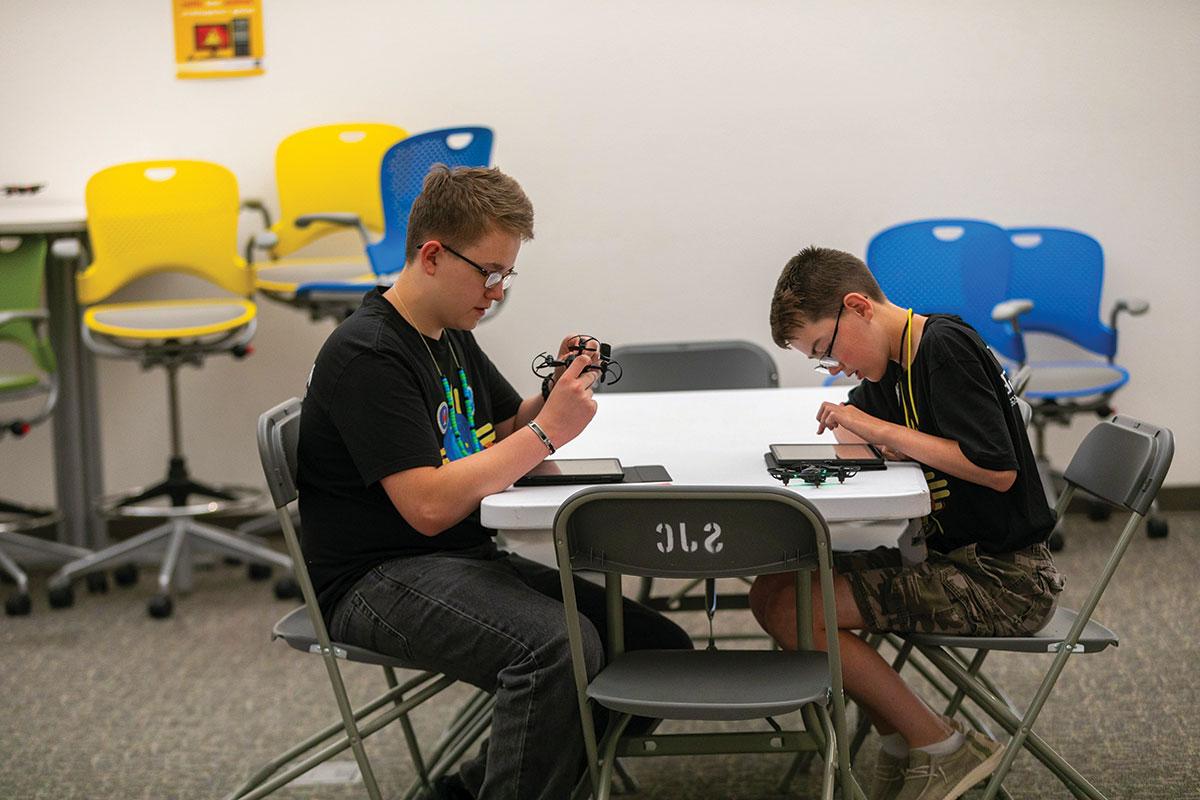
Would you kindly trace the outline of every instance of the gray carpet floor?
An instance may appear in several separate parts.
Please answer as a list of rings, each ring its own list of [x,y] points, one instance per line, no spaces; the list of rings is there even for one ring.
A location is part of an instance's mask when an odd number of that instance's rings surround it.
[[[222,565],[198,573],[194,592],[178,601],[173,619],[151,620],[144,611],[154,583],[147,573],[136,587],[90,596],[80,586],[74,608],[51,611],[45,600],[43,578],[36,581],[34,614],[21,618],[0,617],[0,799],[218,798],[230,791],[266,760],[337,716],[322,662],[269,640],[270,627],[290,606],[273,598],[269,583],[248,582],[244,569]],[[1121,646],[1098,655],[1073,657],[1036,728],[1110,798],[1200,798],[1200,724],[1195,716],[1200,698],[1197,569],[1200,559],[1200,513],[1173,513],[1169,538],[1153,541],[1139,532],[1096,616],[1122,635]],[[773,799],[788,761],[782,756],[646,759],[629,764],[646,800],[697,798]],[[1116,524],[1071,517],[1068,546],[1057,558],[1069,581],[1064,601],[1071,606],[1082,597],[1119,532]],[[413,776],[398,730],[387,729],[367,742],[386,797],[399,797]],[[994,656],[990,672],[1021,701],[1027,700],[1051,657]],[[1006,785],[1015,797],[1057,798],[1070,796],[1034,759],[1022,753]],[[431,741],[467,691],[458,686],[417,712],[417,735]],[[277,797],[341,799],[366,796],[360,783],[285,788]],[[379,669],[350,664],[344,671],[353,697],[366,699],[383,686]],[[753,621],[742,611],[717,617],[724,631],[751,629]],[[816,774],[805,774],[794,785],[796,796],[815,796]],[[855,766],[869,776],[875,745],[872,736]],[[690,628],[699,636],[705,628],[696,619]]]

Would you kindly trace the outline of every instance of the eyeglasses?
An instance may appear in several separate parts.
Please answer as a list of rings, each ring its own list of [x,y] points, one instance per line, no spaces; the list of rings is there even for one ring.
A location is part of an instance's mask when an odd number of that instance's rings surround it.
[[[446,244],[442,243],[443,248],[469,265],[485,277],[484,285],[485,289],[490,289],[499,284],[506,291],[511,285],[517,273],[514,267],[505,271],[489,270],[458,252]]]
[[[835,326],[828,345],[825,351],[817,360],[814,371],[827,375],[832,374],[833,369],[840,367],[840,361],[832,356],[832,350],[837,336],[840,323],[840,317],[845,304],[839,306],[835,320]]]

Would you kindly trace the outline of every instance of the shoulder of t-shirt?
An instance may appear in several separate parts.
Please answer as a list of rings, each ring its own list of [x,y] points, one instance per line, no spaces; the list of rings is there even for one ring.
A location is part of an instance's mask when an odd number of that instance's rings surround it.
[[[976,331],[959,317],[948,315],[930,315],[922,335],[921,348],[925,349],[933,367],[948,363],[980,360],[981,351],[985,346]]]

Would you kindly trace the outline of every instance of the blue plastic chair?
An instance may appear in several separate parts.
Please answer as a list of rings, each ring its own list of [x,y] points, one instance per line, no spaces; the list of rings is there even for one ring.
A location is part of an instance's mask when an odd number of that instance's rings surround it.
[[[1022,340],[1010,321],[993,319],[994,308],[1009,297],[1010,245],[1008,234],[1002,228],[982,220],[948,218],[915,221],[888,228],[872,238],[867,250],[867,264],[889,300],[901,306],[910,306],[920,314],[945,313],[958,315],[977,330],[986,343],[1004,357],[1015,362],[1023,362],[1025,358]]]
[[[420,192],[425,178],[433,165],[441,163],[451,167],[487,167],[490,163],[494,136],[490,128],[475,126],[440,129],[411,136],[398,142],[385,153],[381,167],[381,189],[385,222],[385,235],[379,242],[369,245],[367,251],[373,271],[379,276],[393,276],[404,267],[408,219],[413,202]]]
[[[1064,228],[1026,227],[1009,229],[1012,262],[1009,297],[1032,300],[1032,308],[1020,316],[1020,331],[1047,334],[1070,342],[1100,358],[1028,362],[1031,374],[1025,396],[1032,406],[1036,453],[1045,470],[1049,468],[1045,453],[1045,429],[1051,423],[1067,426],[1076,414],[1093,413],[1104,419],[1114,414],[1110,398],[1129,381],[1129,370],[1115,362],[1118,342],[1117,324],[1120,313],[1143,314],[1150,308],[1145,300],[1119,299],[1112,309],[1107,325],[1102,319],[1100,309],[1105,259],[1099,241],[1084,233]],[[1150,536],[1166,536],[1166,521],[1153,515],[1147,523]]]

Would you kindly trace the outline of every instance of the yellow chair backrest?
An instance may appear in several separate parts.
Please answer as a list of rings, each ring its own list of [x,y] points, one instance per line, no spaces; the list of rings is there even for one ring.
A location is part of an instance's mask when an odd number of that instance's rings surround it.
[[[409,136],[406,130],[393,125],[373,123],[347,123],[314,127],[291,134],[279,144],[276,153],[276,179],[280,203],[280,220],[270,228],[280,240],[272,250],[273,256],[282,257],[319,238],[344,228],[318,222],[306,228],[295,227],[294,220],[304,214],[338,212],[357,214],[367,229],[379,234],[385,229],[380,190],[380,170],[383,154],[396,142]]]
[[[206,162],[180,160],[133,162],[110,167],[91,176],[85,191],[89,234],[94,255],[92,264],[76,278],[80,304],[89,305],[100,301],[136,279],[161,272],[183,272],[203,279],[245,298],[253,294],[253,274],[237,251],[238,191],[235,175],[223,166]]]

